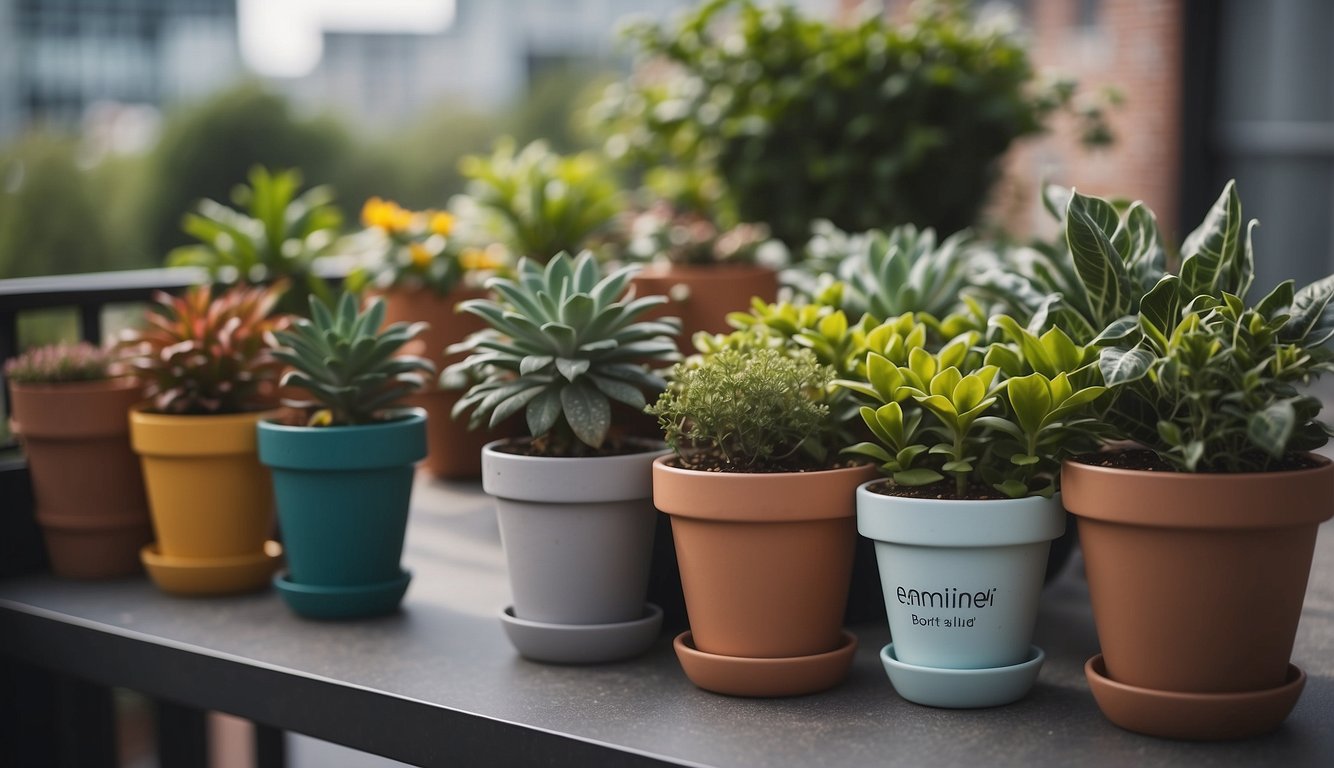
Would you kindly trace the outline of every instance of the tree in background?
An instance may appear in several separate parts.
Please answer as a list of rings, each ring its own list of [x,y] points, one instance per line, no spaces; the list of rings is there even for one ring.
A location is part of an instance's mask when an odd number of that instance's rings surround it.
[[[628,83],[611,86],[596,116],[609,129],[608,150],[647,172],[646,182],[677,196],[677,205],[703,205],[743,221],[765,222],[790,247],[806,241],[814,220],[827,219],[844,230],[857,231],[912,223],[948,234],[973,224],[997,175],[997,162],[1014,140],[1040,132],[1053,112],[1072,109],[1073,82],[1040,84],[1021,41],[996,28],[976,23],[962,0],[920,3],[907,23],[895,24],[872,12],[845,26],[806,16],[794,7],[746,0],[710,0],[670,25],[640,24],[629,33],[642,55],[639,71]],[[1080,111],[1088,143],[1109,140],[1100,110]]]
[[[87,182],[86,174],[75,164],[76,144],[70,140],[48,135],[30,135],[0,155],[0,278],[97,271],[111,268],[114,256],[106,241],[102,214]]]

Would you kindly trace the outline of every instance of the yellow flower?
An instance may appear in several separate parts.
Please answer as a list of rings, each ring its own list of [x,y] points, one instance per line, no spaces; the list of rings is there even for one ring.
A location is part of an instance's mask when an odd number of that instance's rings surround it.
[[[404,209],[394,202],[383,200],[378,197],[372,197],[366,201],[362,211],[362,219],[364,224],[369,227],[377,227],[387,232],[394,233],[405,231],[410,225],[412,216],[410,211]]]
[[[451,214],[441,211],[431,213],[429,221],[429,229],[435,234],[442,236],[446,236],[450,234],[454,225],[454,218]]]
[[[473,270],[496,269],[503,265],[502,261],[495,255],[486,250],[474,247],[470,247],[462,250],[459,256],[459,262],[464,270]]]
[[[411,260],[413,265],[420,268],[424,268],[429,265],[433,257],[430,251],[420,243],[414,242],[408,245]]]

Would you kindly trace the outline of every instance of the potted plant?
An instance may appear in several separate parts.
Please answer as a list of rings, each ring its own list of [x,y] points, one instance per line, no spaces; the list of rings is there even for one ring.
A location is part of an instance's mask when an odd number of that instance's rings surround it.
[[[10,385],[14,430],[22,442],[34,488],[36,518],[43,531],[52,570],[58,576],[80,579],[114,578],[140,572],[139,549],[152,538],[139,463],[130,449],[126,413],[143,398],[143,386],[138,379],[120,375],[110,353],[89,343],[35,348],[5,363],[4,374]]]
[[[778,298],[778,270],[762,256],[767,245],[775,248],[781,261],[783,248],[768,240],[768,228],[761,224],[740,223],[730,226],[719,223],[719,217],[707,211],[679,207],[660,199],[645,210],[626,214],[624,255],[626,260],[647,265],[632,281],[642,293],[667,295],[671,301],[656,312],[680,317],[684,328],[679,340],[682,353],[689,353],[690,338],[697,332],[724,333],[730,330],[726,318],[731,311],[742,309],[752,296],[769,303]]]
[[[283,287],[231,287],[214,297],[209,286],[195,286],[178,298],[160,292],[147,315],[148,328],[126,336],[129,364],[145,382],[149,400],[129,412],[131,444],[141,459],[156,542],[145,546],[140,555],[152,579],[162,590],[180,594],[221,594],[259,589],[268,583],[281,558],[281,547],[270,539],[273,528],[272,492],[267,473],[256,457],[256,424],[276,407],[275,381],[282,365],[271,353],[266,337],[284,321],[271,315]]]
[[[390,613],[398,607],[411,578],[400,565],[415,465],[426,453],[426,413],[420,409],[394,409],[399,401],[425,384],[423,374],[434,373],[434,366],[424,358],[394,355],[424,328],[422,324],[395,323],[384,328],[385,304],[378,298],[362,313],[353,294],[344,294],[335,310],[312,296],[310,319],[297,319],[288,330],[278,332],[274,356],[290,365],[282,384],[309,394],[310,401],[290,404],[311,412],[305,423],[293,425],[271,418],[259,422],[258,445],[260,461],[271,470],[288,570],[274,577],[274,585],[292,610],[308,618],[358,618]]]
[[[699,687],[721,693],[746,696],[779,696],[811,693],[837,685],[847,674],[856,648],[856,637],[842,630],[855,541],[853,491],[874,473],[872,467],[836,457],[829,449],[842,425],[830,413],[834,368],[821,362],[812,351],[758,323],[725,337],[697,337],[697,344],[706,353],[676,366],[670,386],[648,411],[656,416],[674,453],[653,464],[654,503],[670,516],[691,630],[676,637],[674,646],[686,675]],[[819,323],[825,337],[840,338],[850,335],[843,313],[832,313]],[[821,334],[810,328],[804,338],[817,339]]]
[[[442,369],[462,358],[444,351],[486,325],[479,317],[454,311],[460,302],[488,296],[482,284],[506,263],[496,247],[480,248],[460,245],[455,217],[447,211],[408,211],[392,201],[372,198],[363,206],[362,219],[365,230],[350,238],[350,245],[364,265],[352,274],[348,288],[355,289],[365,282],[385,299],[384,323],[425,321],[416,338],[406,343],[401,352],[425,357]],[[440,387],[433,380],[421,391],[406,395],[404,405],[421,408],[427,413],[428,453],[424,465],[433,476],[445,478],[477,477],[480,473],[480,451],[485,442],[515,433],[519,426],[514,418],[497,426],[497,430],[468,430],[463,423],[449,417],[462,391]]]
[[[461,310],[481,317],[491,326],[451,349],[472,354],[443,374],[447,377],[469,372],[482,377],[456,405],[456,414],[472,410],[471,424],[496,424],[522,411],[532,438],[503,440],[488,444],[482,452],[483,488],[495,498],[514,602],[501,615],[508,636],[522,655],[540,661],[588,663],[638,655],[654,641],[662,622],[661,608],[644,602],[656,514],[651,503],[650,463],[663,453],[661,444],[618,436],[613,431],[611,400],[642,410],[646,392],[658,392],[665,384],[646,364],[676,358],[675,319],[648,321],[641,316],[666,300],[662,297],[625,297],[634,268],[623,268],[604,276],[591,252],[574,258],[558,253],[545,267],[521,258],[515,279],[493,278],[488,285],[499,300],[475,299],[460,304]]]
[[[1134,264],[1125,245],[1134,222],[1101,199],[1075,194],[1069,199],[1066,234],[1084,290],[1114,318],[1098,336],[1100,368],[1115,396],[1104,419],[1117,435],[1136,445],[1067,461],[1062,471],[1067,505],[1077,517],[1101,651],[1084,668],[1098,705],[1113,723],[1141,733],[1181,739],[1240,739],[1276,729],[1299,698],[1305,676],[1290,660],[1318,526],[1333,513],[1334,464],[1308,452],[1326,443],[1330,428],[1317,421],[1321,402],[1298,388],[1334,366],[1334,356],[1324,345],[1334,334],[1334,276],[1297,290],[1289,279],[1255,302],[1247,300],[1255,258],[1234,183],[1229,183],[1202,223],[1184,242],[1179,274],[1162,275],[1145,294],[1127,290]]]
[[[302,182],[299,170],[272,171],[257,165],[248,174],[249,185],[238,185],[231,195],[239,210],[210,199],[201,200],[183,220],[183,230],[199,242],[172,249],[167,258],[168,266],[197,266],[207,269],[212,280],[255,284],[283,279],[293,288],[280,297],[279,311],[304,312],[307,306],[306,297],[312,295],[328,300],[332,294],[328,283],[315,267],[318,261],[331,253],[343,222],[342,212],[333,204],[333,192],[328,186],[316,186],[299,193]]]
[[[859,412],[873,438],[846,450],[876,460],[888,477],[857,488],[857,522],[860,533],[874,541],[893,642],[881,649],[881,660],[898,693],[913,702],[942,707],[986,707],[1012,702],[1028,693],[1045,657],[1031,641],[1050,542],[1064,532],[1065,516],[1057,486],[1062,458],[1095,445],[1099,428],[1087,411],[1101,393],[1094,349],[1077,345],[1057,328],[1038,337],[1003,315],[994,321],[1012,340],[981,347],[978,331],[967,331],[932,350],[926,325],[901,319],[871,331],[862,376],[837,382],[866,400]]]

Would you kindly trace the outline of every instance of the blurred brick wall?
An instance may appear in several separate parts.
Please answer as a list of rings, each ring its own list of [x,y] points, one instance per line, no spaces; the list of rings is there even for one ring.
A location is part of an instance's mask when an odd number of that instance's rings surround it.
[[[1016,236],[1052,233],[1052,219],[1042,210],[1038,196],[1043,179],[1079,188],[1082,192],[1144,200],[1156,214],[1168,242],[1179,242],[1184,234],[1178,230],[1184,0],[1020,0],[1007,5],[1022,9],[1021,24],[1031,42],[1030,53],[1038,72],[1072,77],[1080,82],[1080,93],[1090,98],[1107,86],[1117,87],[1125,101],[1111,112],[1109,121],[1117,140],[1109,149],[1087,150],[1080,146],[1073,121],[1063,116],[1053,121],[1051,133],[1021,142],[1005,160],[1005,177],[996,187],[987,219]],[[883,4],[891,19],[905,13],[912,0],[886,0]],[[856,0],[841,0],[840,9],[847,14],[860,4]],[[1091,11],[1093,23],[1085,25],[1080,18],[1081,6]]]

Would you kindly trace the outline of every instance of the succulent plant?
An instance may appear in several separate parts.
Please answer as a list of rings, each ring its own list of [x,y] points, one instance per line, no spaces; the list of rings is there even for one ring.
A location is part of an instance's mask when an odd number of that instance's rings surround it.
[[[431,362],[421,357],[394,355],[424,329],[425,323],[395,323],[382,330],[385,310],[383,299],[375,298],[365,311],[360,311],[354,294],[345,293],[334,309],[315,297],[310,298],[311,319],[297,318],[289,329],[275,334],[281,346],[273,355],[293,367],[282,378],[282,385],[303,389],[314,399],[310,402],[292,403],[301,407],[323,406],[311,415],[310,426],[369,424],[383,419],[385,411],[404,397],[425,386],[424,374],[434,374],[435,368]]]
[[[837,306],[854,319],[868,314],[878,321],[910,312],[924,312],[936,317],[943,317],[960,309],[974,255],[969,235],[959,232],[939,242],[933,230],[904,225],[886,232],[875,230],[852,234],[841,231],[828,222],[817,222],[806,248],[806,255],[797,268],[785,273],[783,278],[803,294]]]
[[[233,286],[214,298],[209,286],[194,286],[177,298],[159,291],[149,309],[146,330],[128,333],[120,344],[127,350],[129,365],[144,379],[154,412],[176,414],[229,414],[256,410],[273,405],[281,363],[272,355],[269,343],[271,333],[285,324],[286,318],[271,315],[286,285],[279,284],[268,287]]]
[[[482,377],[456,404],[454,416],[473,410],[470,423],[474,428],[487,419],[492,426],[523,410],[534,441],[532,451],[544,455],[582,455],[602,449],[610,431],[613,399],[639,411],[646,406],[645,392],[655,393],[665,388],[665,380],[647,368],[646,363],[679,359],[673,338],[681,328],[677,319],[642,320],[643,313],[666,302],[663,296],[633,298],[625,294],[635,267],[625,267],[605,276],[593,254],[586,252],[575,258],[561,252],[543,267],[530,259],[519,260],[516,279],[494,278],[487,283],[500,300],[478,299],[460,303],[459,309],[482,318],[491,326],[450,347],[449,352],[469,352],[471,356],[445,370],[441,383],[454,388],[469,375]]]
[[[101,380],[113,376],[115,356],[110,352],[85,341],[75,344],[64,343],[33,348],[6,362],[4,368],[5,377],[10,381],[20,383],[46,384]]]

